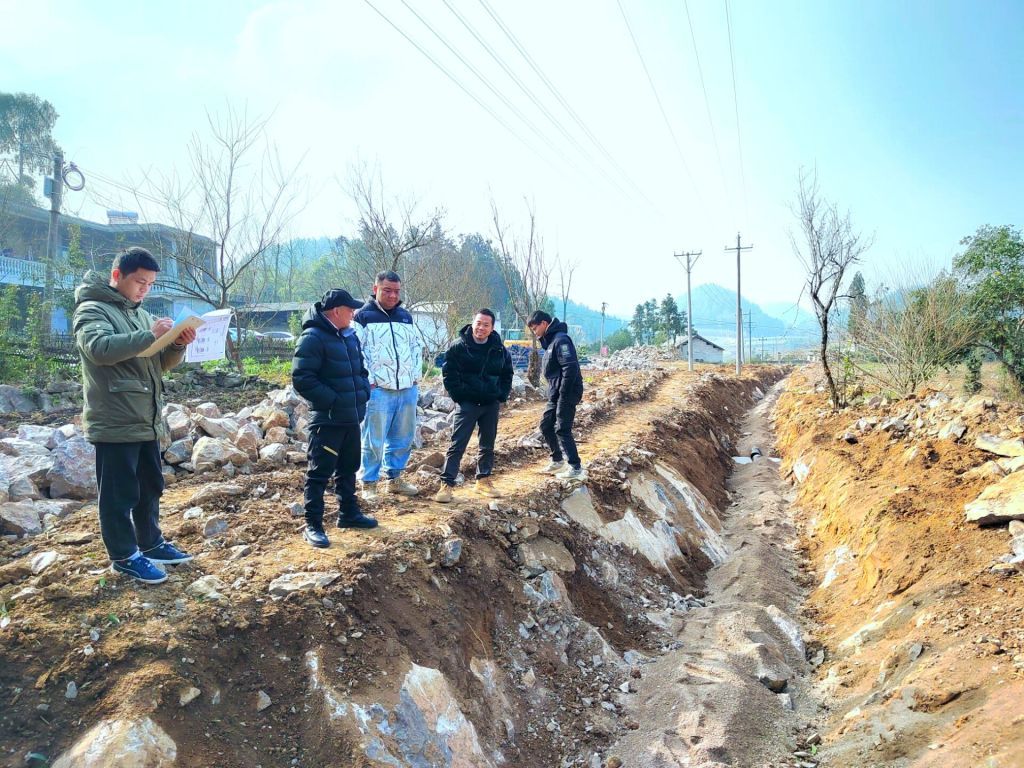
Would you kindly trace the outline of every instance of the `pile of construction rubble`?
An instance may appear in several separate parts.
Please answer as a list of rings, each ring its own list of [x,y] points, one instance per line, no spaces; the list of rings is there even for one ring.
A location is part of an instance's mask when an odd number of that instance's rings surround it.
[[[615,352],[605,358],[599,357],[592,358],[583,367],[587,369],[602,370],[647,370],[659,368],[663,363],[679,359],[676,352],[672,347],[654,346],[633,346]]]

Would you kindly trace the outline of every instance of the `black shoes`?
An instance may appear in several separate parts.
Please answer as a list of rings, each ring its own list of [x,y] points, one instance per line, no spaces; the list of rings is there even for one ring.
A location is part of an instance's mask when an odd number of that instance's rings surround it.
[[[312,546],[318,548],[327,548],[330,544],[328,537],[322,527],[307,524],[302,536],[306,542]]]
[[[358,509],[350,513],[343,513],[338,517],[337,524],[338,528],[350,528],[371,529],[377,527],[378,523],[376,519],[366,515]]]

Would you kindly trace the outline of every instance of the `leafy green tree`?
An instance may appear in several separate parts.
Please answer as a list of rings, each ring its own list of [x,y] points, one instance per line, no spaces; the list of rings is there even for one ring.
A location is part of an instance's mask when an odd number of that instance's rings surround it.
[[[960,240],[965,250],[954,258],[954,267],[970,295],[970,307],[981,334],[982,346],[992,351],[1019,387],[1024,387],[1024,291],[1024,239],[1019,229],[1010,225],[998,226],[985,225],[981,227],[972,235]]]
[[[632,338],[639,344],[644,344],[648,333],[647,317],[645,305],[641,303],[636,306],[633,316],[629,324],[632,334]]]
[[[674,298],[671,294],[667,294],[660,304],[658,310],[658,327],[665,338],[675,344],[677,337],[686,329],[685,311],[680,311]]]
[[[50,169],[52,156],[57,147],[52,135],[52,130],[59,115],[50,103],[34,94],[0,92],[0,153],[13,158],[17,165],[16,183],[24,183],[27,176],[34,172],[45,173]]]
[[[619,328],[606,338],[605,343],[610,353],[618,351],[632,345],[634,340],[633,336],[627,328]]]

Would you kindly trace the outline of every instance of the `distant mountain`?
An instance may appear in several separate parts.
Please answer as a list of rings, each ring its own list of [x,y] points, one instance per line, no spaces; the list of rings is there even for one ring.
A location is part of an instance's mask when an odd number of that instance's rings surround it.
[[[771,302],[761,305],[763,310],[768,314],[783,321],[789,327],[801,330],[814,331],[818,328],[817,319],[814,314],[803,309],[797,305],[787,302]]]
[[[745,298],[742,300],[743,332],[746,344],[752,342],[755,347],[764,339],[766,344],[770,343],[773,349],[790,349],[806,346],[816,332],[817,326],[814,316],[785,302],[774,302],[763,307]],[[692,289],[693,321],[694,328],[704,336],[723,347],[730,353],[735,354],[736,308],[736,291],[714,284],[702,284]],[[685,308],[686,296],[677,299],[680,308]]]

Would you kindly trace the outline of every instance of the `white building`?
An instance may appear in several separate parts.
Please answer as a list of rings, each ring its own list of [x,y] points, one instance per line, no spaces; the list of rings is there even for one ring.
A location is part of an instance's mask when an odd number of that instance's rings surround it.
[[[695,362],[722,364],[724,349],[698,334],[694,332],[693,337],[694,346],[693,351],[693,358]],[[685,336],[676,345],[676,350],[682,360],[688,360],[688,341]]]

